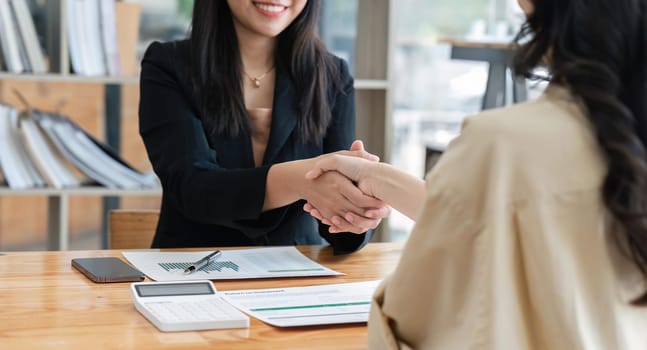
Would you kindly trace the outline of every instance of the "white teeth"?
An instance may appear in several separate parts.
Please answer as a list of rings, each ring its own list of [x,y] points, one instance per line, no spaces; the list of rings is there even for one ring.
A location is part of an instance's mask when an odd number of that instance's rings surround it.
[[[282,11],[286,8],[284,6],[276,5],[260,4],[256,4],[254,5],[262,10],[270,12],[277,12],[277,13]]]

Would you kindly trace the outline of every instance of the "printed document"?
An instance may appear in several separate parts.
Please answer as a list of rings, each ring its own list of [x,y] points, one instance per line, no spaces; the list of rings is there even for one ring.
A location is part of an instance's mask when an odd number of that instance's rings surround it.
[[[123,252],[124,257],[132,264],[150,278],[157,281],[192,280],[242,279],[255,278],[294,277],[326,276],[339,275],[343,273],[332,270],[313,261],[302,254],[294,247],[264,247],[248,249],[225,250],[215,259],[211,260],[207,266],[190,274],[185,274],[184,270],[195,262],[207,256],[211,251],[179,252]]]
[[[219,294],[231,304],[247,314],[273,326],[283,327],[352,323],[366,323],[368,319],[372,296],[380,281],[359,282],[301,287],[232,291],[220,291]]]

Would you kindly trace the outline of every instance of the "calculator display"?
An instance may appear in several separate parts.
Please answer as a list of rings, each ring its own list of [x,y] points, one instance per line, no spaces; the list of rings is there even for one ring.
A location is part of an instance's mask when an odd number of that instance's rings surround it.
[[[208,283],[172,283],[156,284],[150,283],[152,284],[143,284],[135,286],[139,297],[149,297],[172,296],[203,295],[215,294],[215,292]]]

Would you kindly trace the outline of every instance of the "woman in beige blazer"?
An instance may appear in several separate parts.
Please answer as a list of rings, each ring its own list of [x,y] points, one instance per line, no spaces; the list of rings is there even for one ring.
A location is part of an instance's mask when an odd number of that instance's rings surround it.
[[[550,85],[540,99],[504,109],[486,111],[466,119],[461,135],[451,144],[424,182],[384,164],[338,155],[323,156],[308,176],[314,178],[324,171],[337,170],[357,182],[361,191],[382,199],[417,222],[396,269],[376,290],[369,323],[369,348],[396,349],[647,349],[647,154],[647,0],[530,0],[520,2],[529,17],[520,34],[516,71],[530,77],[535,66],[548,62]],[[308,207],[312,214],[331,223],[333,218],[322,218],[315,209]],[[345,219],[354,221],[351,213]]]

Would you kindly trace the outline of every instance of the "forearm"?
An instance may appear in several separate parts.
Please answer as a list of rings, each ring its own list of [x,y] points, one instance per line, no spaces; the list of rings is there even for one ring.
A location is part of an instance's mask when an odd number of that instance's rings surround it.
[[[303,191],[306,181],[304,174],[312,167],[313,160],[307,159],[276,164],[270,167],[267,177],[266,184],[265,198],[262,212],[287,205],[304,198]]]
[[[410,218],[415,220],[424,202],[425,190],[425,184],[423,180],[407,173],[401,171],[386,163],[373,163],[366,175],[370,180],[371,190],[374,196],[384,201],[390,205],[395,209]]]

